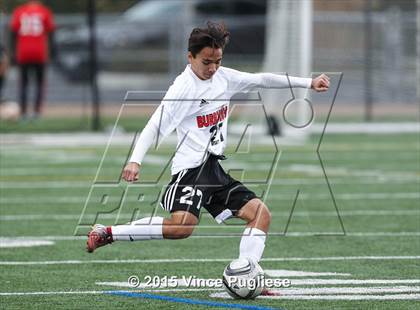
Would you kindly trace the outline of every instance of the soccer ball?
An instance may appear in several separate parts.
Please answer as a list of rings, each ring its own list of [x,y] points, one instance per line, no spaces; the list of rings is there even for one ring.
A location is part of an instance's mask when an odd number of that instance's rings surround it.
[[[1,102],[0,107],[0,120],[7,121],[17,121],[19,118],[20,114],[20,110],[19,105],[15,102],[10,101],[8,102]]]
[[[264,272],[258,263],[246,258],[240,258],[235,260],[234,260],[224,269],[223,278],[223,285],[228,294],[235,299],[253,299],[261,294],[264,286]]]

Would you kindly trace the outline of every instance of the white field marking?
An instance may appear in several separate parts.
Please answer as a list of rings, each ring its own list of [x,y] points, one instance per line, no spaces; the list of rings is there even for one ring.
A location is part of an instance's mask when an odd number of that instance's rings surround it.
[[[357,150],[349,151],[326,151],[320,150],[321,159],[329,161],[352,161],[350,162],[359,161],[367,161],[371,160],[377,162],[378,158],[377,150],[369,152]],[[286,161],[291,160],[296,161],[296,160],[308,162],[312,161],[320,163],[315,151],[304,150],[304,151],[285,149],[281,149],[282,153],[280,160],[284,160]],[[410,150],[407,149],[396,152],[383,153],[381,159],[385,161],[394,162],[397,160],[417,160],[418,156],[418,150],[414,149]],[[271,161],[274,157],[273,152],[266,152],[262,153],[251,153],[244,155],[247,161],[252,162]],[[235,155],[227,154],[228,158]]]
[[[23,182],[12,182],[0,181],[0,189],[43,189],[60,188],[58,189],[65,188],[80,188],[84,189],[89,187],[93,185],[93,182],[73,181],[45,181]],[[409,181],[411,180],[407,180],[407,182]]]
[[[38,163],[37,167],[43,167],[52,169],[51,165],[58,164],[56,165],[65,164],[67,165],[72,164],[79,164],[81,163],[97,165],[102,155],[90,155],[78,154],[74,152],[69,153],[53,152],[24,152],[31,158],[31,162],[23,159],[16,161],[16,157],[20,155],[22,151],[18,152],[8,152],[5,161],[9,160],[10,164],[17,165],[20,167],[24,167],[33,168],[34,160]],[[144,158],[144,162],[150,164],[155,165],[159,164],[160,165],[167,163],[170,159],[170,153],[166,156],[149,154]],[[125,162],[127,156],[117,156],[113,155],[106,158],[106,164],[113,164],[120,165]],[[4,166],[8,166],[7,162]]]
[[[375,123],[333,123],[328,123],[326,129],[326,133],[360,133],[367,134],[365,133],[376,134],[403,133],[416,133],[420,132],[420,127],[419,123],[415,122],[405,122],[391,123],[387,122]],[[310,126],[311,132],[315,132],[319,133],[323,132],[324,128],[324,124],[315,123]]]
[[[357,287],[352,286],[348,287],[327,287],[305,288],[290,288],[272,289],[273,292],[277,292],[283,295],[303,295],[326,294],[363,294],[386,293],[407,293],[420,292],[420,286],[398,286],[394,287],[390,286],[378,287],[371,287],[367,286]],[[181,278],[176,280],[176,287],[187,287],[191,288],[202,287],[206,280],[216,284],[217,279],[194,279],[189,283]],[[96,285],[119,287],[132,288],[132,286],[126,281],[121,282],[95,282]],[[145,283],[140,283],[138,289],[153,289],[154,287]],[[293,286],[294,279],[292,279],[291,281]],[[281,280],[285,278],[280,278]]]
[[[0,215],[0,221],[21,221],[54,220],[80,220],[80,214],[21,214],[19,215]],[[340,216],[405,216],[420,215],[420,210],[382,210],[353,210],[341,211],[339,212]],[[293,212],[293,216],[302,217],[310,217],[321,216],[336,217],[337,213],[333,211],[328,212],[324,211],[297,212]],[[100,219],[116,219],[116,214],[101,214]],[[289,216],[291,212],[279,212],[273,211],[270,213],[274,216]],[[131,218],[133,214],[131,213],[120,213],[118,218]],[[95,219],[98,214],[84,214],[83,219]]]
[[[42,181],[26,182],[0,181],[0,188],[9,189],[36,189],[67,188],[80,188],[84,189],[94,185],[93,182],[75,181]],[[372,176],[369,178],[363,177],[359,178],[355,177],[347,178],[349,177],[337,178],[329,178],[331,183],[336,185],[339,184],[370,184],[374,185],[383,184],[401,184],[417,182],[420,182],[420,177],[414,176],[406,176],[402,177],[390,176]],[[272,185],[296,186],[297,185],[326,185],[324,176],[320,178],[300,179],[276,179],[272,181]]]
[[[36,292],[0,292],[0,296],[21,296],[42,295],[75,295],[84,294],[91,295],[98,294],[102,294],[106,291],[49,291],[41,292],[43,291],[40,291]]]
[[[278,299],[285,300],[289,299],[300,300],[314,300],[312,299],[325,300],[416,300],[420,299],[420,294],[402,294],[380,295],[353,295],[298,295],[276,296],[259,296],[258,299]],[[0,296],[33,296],[56,295],[97,295],[106,293],[110,291],[47,291],[43,292],[39,291],[40,292],[0,292]],[[210,291],[215,291],[221,289],[211,289],[208,288],[204,289],[171,289],[151,290],[147,290],[147,292],[165,292]],[[223,298],[230,299],[231,297],[227,293],[221,292],[211,294],[210,297],[217,298]],[[145,292],[145,290],[130,290],[130,292]]]
[[[86,202],[86,196],[78,196],[74,195],[72,196],[65,196],[41,198],[38,196],[27,196],[23,198],[0,198],[0,204],[29,204],[27,203],[35,204],[50,204],[69,203],[80,204]],[[389,199],[408,200],[416,200],[420,199],[420,193],[411,192],[399,193],[358,193],[338,194],[334,194],[334,197],[338,200],[385,200]],[[303,200],[320,200],[331,199],[331,195],[327,193],[325,194],[300,194],[298,199]],[[295,193],[290,195],[282,194],[269,194],[267,198],[285,201],[293,200]],[[113,197],[109,198],[108,202],[119,202],[121,197]],[[134,202],[138,203],[138,200],[134,197],[131,199],[126,199],[125,202]]]
[[[41,146],[85,146],[89,147],[96,146],[104,146],[109,142],[110,136],[110,132],[102,133],[97,133],[81,132],[79,133],[56,133],[52,134],[48,133],[44,134],[1,134],[0,139],[5,146],[9,145]],[[394,133],[416,133],[420,131],[420,125],[416,122],[397,122],[359,123],[345,123],[329,122],[327,128],[327,133],[371,133],[376,135]],[[126,146],[133,141],[133,133],[114,133],[112,137],[112,144]],[[315,123],[310,126],[311,133],[321,133],[324,129],[324,123]],[[243,124],[230,124],[230,129],[233,135],[237,131],[241,132]],[[253,125],[253,133],[257,134],[265,132],[264,126]],[[174,138],[169,140],[175,140],[176,136],[173,133],[169,138]]]
[[[122,287],[126,288],[130,288],[134,287],[127,282],[129,281],[125,281],[121,282],[95,282],[96,285],[105,286]],[[144,283],[139,284],[144,287]]]
[[[291,279],[291,286],[309,286],[314,285],[312,286],[321,285],[379,285],[383,284],[388,285],[403,284],[401,285],[408,284],[420,284],[420,279],[314,279]]]
[[[398,286],[394,287],[390,286],[380,287],[357,287],[352,286],[348,287],[329,287],[307,288],[291,288],[271,289],[271,291],[278,293],[282,296],[297,295],[315,295],[338,294],[367,294],[400,293],[420,293],[420,286]],[[96,285],[117,287],[132,288],[126,281],[122,282],[95,282]],[[200,282],[192,282],[188,287],[188,283],[179,278],[176,287],[181,287],[196,288],[200,288]],[[147,291],[166,291],[166,289],[153,289],[153,286],[142,283],[135,289],[147,289]],[[205,291],[212,290],[223,290],[223,288],[204,288]],[[218,279],[196,279],[199,280],[203,280],[202,284],[206,280],[211,280],[214,284]],[[167,289],[167,291],[172,291],[173,289]],[[182,292],[184,289],[180,289]]]
[[[17,163],[28,164],[29,162],[19,157],[23,151],[33,160],[41,162],[52,162],[63,163],[89,161],[96,162],[101,158],[97,154],[88,153],[84,150],[71,150],[71,152],[64,151],[60,148],[49,149],[41,148],[9,147],[2,144],[2,154],[6,161],[14,158],[18,161],[12,161]],[[355,144],[343,143],[338,144],[331,144],[327,146],[337,146],[337,148],[322,148],[321,151],[322,158],[328,160],[365,160],[376,160],[378,149],[366,148],[362,150],[355,148]],[[384,155],[383,159],[391,161],[417,158],[418,145],[409,143],[404,145],[399,149],[392,148]],[[313,149],[307,148],[292,149],[282,147],[282,158],[306,161],[318,161],[316,153]],[[258,153],[249,153],[245,155],[248,161],[265,161],[273,159],[273,152],[260,152]],[[114,154],[108,157],[109,161],[121,163],[126,160],[126,156],[120,156]],[[145,158],[156,156],[162,159],[168,159],[172,149],[168,149],[167,155],[148,154]],[[235,156],[232,150],[227,150],[227,154],[229,158]],[[127,146],[120,148],[121,154],[123,154]],[[382,144],[379,145],[384,148],[389,144]],[[393,147],[397,144],[388,145]],[[412,145],[412,149],[408,148]],[[401,144],[396,145],[401,147]]]
[[[355,287],[322,287],[314,288],[284,289],[272,290],[278,292],[282,295],[312,295],[335,294],[372,294],[395,293],[420,293],[420,286],[407,286],[385,287]]]
[[[70,176],[68,175],[75,176],[93,176],[97,170],[95,167],[77,168],[50,167],[46,168],[6,168],[2,169],[2,176],[34,176],[38,175],[40,176],[63,175]]]
[[[201,262],[203,263],[208,262],[228,262],[232,260],[232,258],[205,258],[185,259],[183,258],[179,259],[173,258],[175,259],[141,259],[119,260],[70,260],[48,261],[0,261],[0,265],[61,265],[96,264],[120,264],[157,263],[161,263],[165,264],[170,263]],[[346,256],[341,257],[295,257],[273,258],[263,258],[262,261],[340,261],[365,260],[419,260],[420,256]],[[407,283],[420,283],[420,280],[406,280],[411,282]],[[400,283],[405,284],[406,282]]]
[[[416,236],[420,236],[420,232],[346,232],[345,236],[350,237],[399,237]],[[322,235],[326,236],[331,235],[331,236],[342,235],[342,232],[339,231],[335,232],[287,232],[286,237],[298,237],[313,236]],[[269,235],[283,235],[283,232],[273,232]]]
[[[178,287],[199,288],[204,288],[206,281],[211,281],[216,284],[216,281],[220,281],[220,279],[214,279],[196,278],[193,276],[185,276],[185,278],[180,278],[174,279],[175,284],[174,287]],[[121,282],[95,282],[96,285],[108,286],[121,287],[130,288],[134,288],[126,281]],[[159,292],[161,288],[153,286],[152,284],[148,284],[144,282],[139,284],[135,289],[147,289],[148,291],[151,289],[158,289]],[[220,286],[219,288],[215,287],[211,290],[224,290]],[[162,286],[166,288],[168,286]]]
[[[394,133],[415,133],[420,132],[420,125],[416,122],[377,122],[373,123],[359,122],[340,123],[334,122],[328,122],[326,129],[326,134],[343,134],[358,133],[380,135]],[[323,133],[325,128],[325,123],[313,123],[307,128],[310,133]],[[266,131],[265,126],[260,124],[253,124],[253,133],[259,135],[264,135]],[[240,134],[243,129],[243,123],[234,123],[229,126],[232,133]]]
[[[50,240],[30,239],[24,239],[8,238],[0,237],[0,248],[7,248],[26,247],[45,246],[50,245],[54,245],[55,243],[56,242]]]
[[[258,296],[257,299],[267,299],[290,300],[420,300],[420,294],[401,294],[379,295],[359,295],[353,294],[355,295],[300,295],[278,296]],[[210,297],[217,298],[232,299],[225,291],[220,293],[214,293],[210,295]]]
[[[396,171],[387,171],[376,169],[363,169],[351,167],[342,167],[334,165],[327,165],[326,170],[327,175],[331,178],[334,177],[407,177],[419,177],[416,173],[411,170],[405,171],[400,170]],[[280,164],[278,171],[281,172],[298,172],[306,175],[323,177],[324,173],[321,165],[318,160],[318,164]],[[257,164],[247,161],[235,161],[235,162],[224,165],[225,169],[228,170],[233,168],[242,169],[256,170],[256,168],[263,169],[266,167],[267,172],[271,167],[271,163]],[[403,161],[405,165],[409,165],[409,167],[415,166],[416,162],[411,163],[409,162]],[[389,165],[385,165],[387,168]]]
[[[49,166],[43,167],[31,167],[7,167],[2,169],[2,175],[7,176],[47,175],[57,175],[57,170],[67,175],[93,176],[98,171],[98,167],[80,168],[53,167]],[[330,178],[338,176],[345,177],[417,177],[416,173],[411,171],[386,171],[375,169],[361,169],[341,167],[332,166],[328,166],[326,170],[327,174]],[[285,172],[297,172],[312,176],[325,176],[320,164],[291,164],[289,165],[281,165],[278,171]],[[226,169],[268,170],[272,167],[271,162],[263,163],[259,162],[241,161],[237,160],[224,165]],[[161,156],[153,155],[145,162],[148,164],[161,166],[170,160]],[[411,166],[412,164],[403,160],[402,162]],[[107,159],[107,163],[115,161]],[[119,169],[119,165],[115,165],[115,169]],[[121,159],[118,163],[123,162]]]
[[[340,230],[336,232],[287,232],[285,235],[284,232],[270,232],[270,236],[293,237],[318,237],[322,236],[326,237],[330,236],[347,237],[409,237],[420,236],[420,232],[348,232],[344,235]],[[17,236],[12,238],[17,240],[38,239],[56,241],[74,241],[85,240],[88,238],[85,236]],[[220,234],[220,226],[209,226],[206,228],[213,228],[217,230],[217,234],[212,235],[208,234],[204,235],[193,235],[188,238],[192,239],[215,239],[219,238],[223,239],[230,238],[241,238],[243,232]],[[11,238],[9,237],[3,236],[2,238]]]
[[[282,300],[286,299],[293,300],[420,300],[420,294],[392,294],[388,295],[294,295],[284,296],[282,299],[281,296],[261,296],[257,298],[265,299],[278,299]]]
[[[43,292],[39,291],[37,292],[0,292],[0,296],[32,296],[55,295],[95,295],[107,293],[110,291],[47,291]],[[182,289],[165,289],[143,290],[129,290],[129,292],[137,293],[148,292],[180,292],[211,291],[220,291],[223,289],[201,288],[195,288],[193,289],[186,288]]]
[[[416,173],[411,171],[386,171],[375,169],[376,170],[368,169],[362,169],[342,167],[338,167],[334,166],[330,167],[326,166],[326,172],[329,177],[338,176],[345,176],[350,177],[354,176],[375,177],[387,176],[404,177],[417,177]],[[316,165],[310,164],[292,164],[284,167],[284,170],[289,171],[296,172],[300,172],[311,175],[325,175],[320,164]],[[415,165],[415,162],[412,163]]]
[[[272,289],[271,291],[280,293],[282,296],[293,295],[311,295],[334,294],[365,294],[388,293],[420,293],[420,286],[389,286],[375,287],[363,286],[359,287],[351,286],[349,287],[326,287],[304,288],[290,288]],[[181,287],[198,288],[202,287],[205,280],[211,281],[215,284],[218,279],[198,279],[198,278],[188,283],[181,279],[177,279],[176,287]],[[128,288],[132,288],[132,286],[125,281],[121,282],[95,282],[96,285],[103,286],[121,287]],[[145,283],[141,283],[136,289],[147,289],[147,291],[154,288],[152,285],[146,285]],[[220,290],[220,288],[213,288],[212,290]],[[395,284],[393,283],[382,283],[385,284]],[[160,288],[155,291],[162,291]],[[285,279],[283,277],[279,280]],[[204,290],[209,290],[208,288]]]
[[[96,165],[99,161],[99,157],[92,163],[96,163],[91,167],[73,168],[57,166],[52,166],[50,160],[43,158],[48,165],[44,167],[36,166],[38,167],[33,167],[33,163],[27,167],[12,168],[10,167],[2,168],[2,175],[10,176],[11,175],[16,176],[39,175],[56,175],[60,173],[67,175],[85,175],[92,176],[96,173],[97,169]],[[144,162],[148,165],[162,166],[168,162],[170,158],[166,158],[159,156],[152,155],[144,159]],[[125,156],[118,159],[106,160],[107,164],[113,163],[117,164],[114,169],[118,169],[120,166],[126,160]],[[68,165],[72,163],[71,156],[66,161],[62,161]]]
[[[420,293],[420,286],[398,286],[394,287],[390,286],[380,287],[375,287],[363,286],[361,287],[329,287],[307,288],[294,288],[272,289],[273,292],[277,292],[282,296],[322,295],[335,294],[381,294],[390,293],[394,294],[399,293]],[[189,285],[184,279],[177,279],[177,287],[199,288],[203,285],[199,283],[207,283],[204,280],[211,280],[213,284],[219,279],[197,279],[197,281],[192,281]],[[95,282],[96,285],[130,288],[131,286],[125,281],[123,282]],[[139,288],[149,291],[154,287],[141,282]],[[203,290],[220,290],[220,288],[206,288]],[[155,291],[165,291],[168,289],[158,289]],[[295,280],[291,280],[293,286]],[[176,289],[175,290],[181,291],[184,289]],[[169,289],[167,290],[171,291],[174,289]]]
[[[264,269],[264,273],[269,276],[272,277],[278,277],[282,278],[293,277],[307,277],[326,276],[351,276],[351,274],[347,273],[325,272],[312,272],[293,270],[289,270],[269,269]]]

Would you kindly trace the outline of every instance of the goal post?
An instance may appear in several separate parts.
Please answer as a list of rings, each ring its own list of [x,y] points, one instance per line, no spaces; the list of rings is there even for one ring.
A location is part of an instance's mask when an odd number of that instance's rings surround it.
[[[312,66],[312,23],[313,5],[312,0],[284,0],[280,1],[276,0],[269,0],[267,11],[266,48],[265,57],[263,67],[263,72],[282,73],[286,73],[293,76],[310,77]],[[268,114],[279,122],[281,128],[282,136],[286,136],[291,133],[294,135],[305,135],[306,130],[298,130],[287,123],[297,124],[305,124],[310,117],[309,113],[311,113],[307,102],[303,100],[296,100],[286,114],[283,113],[284,105],[293,98],[291,92],[286,90],[265,90],[261,92],[263,101]],[[293,95],[298,99],[308,98],[309,93],[307,89],[293,89]]]

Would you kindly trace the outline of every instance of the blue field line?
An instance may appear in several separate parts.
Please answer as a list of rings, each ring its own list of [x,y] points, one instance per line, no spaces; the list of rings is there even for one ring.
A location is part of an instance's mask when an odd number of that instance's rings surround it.
[[[172,302],[189,304],[216,307],[231,308],[238,309],[261,310],[271,310],[278,309],[280,308],[275,308],[260,306],[249,305],[230,303],[213,302],[211,301],[193,299],[185,298],[181,298],[169,296],[159,295],[146,293],[142,293],[126,291],[105,291],[104,293],[106,294],[122,296],[139,298],[152,299],[167,301]]]

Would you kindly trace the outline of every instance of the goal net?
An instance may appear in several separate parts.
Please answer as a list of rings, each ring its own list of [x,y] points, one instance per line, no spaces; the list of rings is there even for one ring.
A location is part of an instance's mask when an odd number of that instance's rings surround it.
[[[267,10],[266,44],[265,55],[262,71],[266,72],[286,74],[293,76],[310,77],[311,71],[312,43],[312,0],[269,0]],[[258,130],[265,134],[278,132],[283,137],[291,136],[304,138],[307,132],[304,128],[311,118],[312,113],[308,102],[304,98],[310,99],[308,90],[295,88],[292,92],[286,89],[260,90],[261,98],[268,118],[259,117],[259,123],[254,130]],[[250,108],[241,113],[241,118],[249,118],[254,116],[254,109]]]

